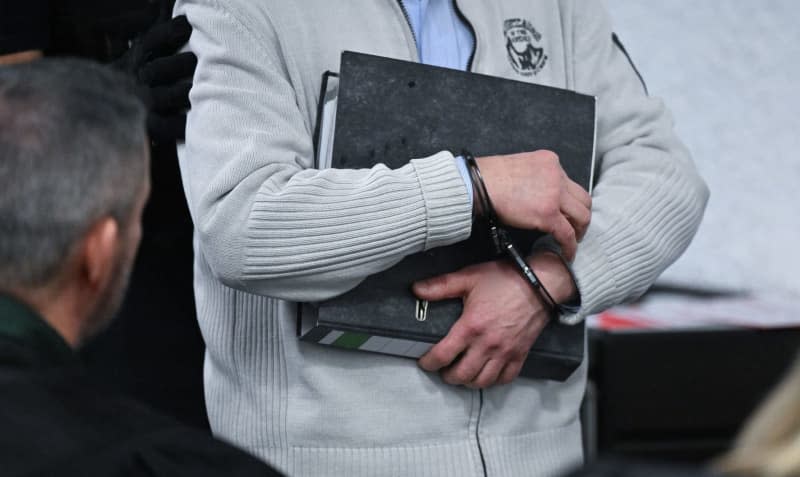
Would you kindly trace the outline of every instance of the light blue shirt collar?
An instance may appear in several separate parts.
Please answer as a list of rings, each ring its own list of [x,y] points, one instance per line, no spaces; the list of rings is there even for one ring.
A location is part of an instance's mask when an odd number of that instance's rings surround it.
[[[407,12],[410,25],[416,39],[420,62],[428,64],[462,70],[466,70],[474,47],[474,37],[470,28],[458,15],[453,0],[401,0],[403,5]]]

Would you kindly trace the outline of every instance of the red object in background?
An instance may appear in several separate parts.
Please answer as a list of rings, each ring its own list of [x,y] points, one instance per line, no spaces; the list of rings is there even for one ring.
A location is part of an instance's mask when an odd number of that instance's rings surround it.
[[[601,313],[597,315],[595,324],[597,328],[604,330],[646,329],[654,326],[644,318],[625,314],[626,315],[615,313],[613,309]]]

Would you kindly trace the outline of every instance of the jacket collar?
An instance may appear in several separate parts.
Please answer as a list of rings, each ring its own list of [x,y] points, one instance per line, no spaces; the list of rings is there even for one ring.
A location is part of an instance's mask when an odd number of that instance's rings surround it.
[[[76,354],[59,334],[31,307],[12,297],[0,294],[0,364],[11,362],[36,366],[54,366],[77,363],[78,359]]]

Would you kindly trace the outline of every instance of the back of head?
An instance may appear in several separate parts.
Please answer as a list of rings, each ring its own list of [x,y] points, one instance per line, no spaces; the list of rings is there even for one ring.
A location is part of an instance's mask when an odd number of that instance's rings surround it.
[[[146,153],[145,110],[133,93],[133,87],[127,78],[100,65],[78,59],[45,59],[31,63],[0,68],[0,290],[43,288],[57,275],[75,242],[100,218],[109,216],[126,225],[147,173]]]

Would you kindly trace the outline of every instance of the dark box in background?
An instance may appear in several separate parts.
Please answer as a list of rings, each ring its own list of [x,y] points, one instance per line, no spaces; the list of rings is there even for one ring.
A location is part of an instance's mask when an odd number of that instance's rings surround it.
[[[691,462],[704,462],[727,450],[744,422],[789,369],[800,349],[800,328],[763,330],[736,328],[718,329],[606,331],[589,330],[591,397],[587,400],[588,442],[596,446],[587,453],[608,456]]]

